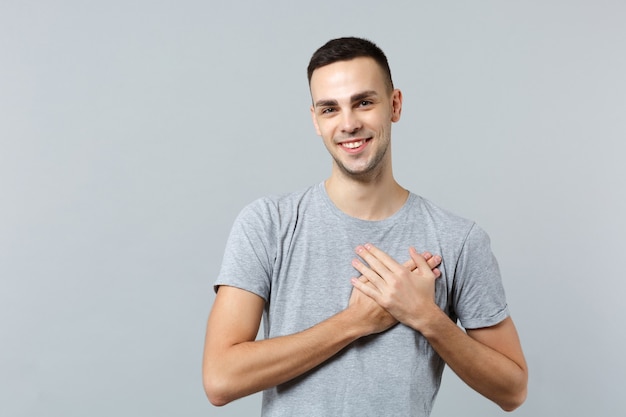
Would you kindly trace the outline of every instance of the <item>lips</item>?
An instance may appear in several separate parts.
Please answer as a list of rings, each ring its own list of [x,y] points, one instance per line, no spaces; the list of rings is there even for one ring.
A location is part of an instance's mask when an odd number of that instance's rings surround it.
[[[345,150],[349,152],[354,152],[358,151],[364,147],[369,141],[372,138],[365,138],[361,139],[357,139],[348,141],[346,141],[339,143],[339,147],[340,146]]]

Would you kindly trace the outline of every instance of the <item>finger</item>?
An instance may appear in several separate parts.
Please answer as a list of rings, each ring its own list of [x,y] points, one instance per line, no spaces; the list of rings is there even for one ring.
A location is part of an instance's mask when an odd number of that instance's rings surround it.
[[[441,277],[441,272],[437,266],[441,264],[442,258],[438,255],[433,255],[428,252],[424,252],[422,255],[427,261],[428,265],[437,278]],[[415,262],[412,258],[408,258],[410,259],[403,263],[403,266],[407,268],[411,271],[413,271],[417,269]]]
[[[365,285],[370,287],[377,291],[378,291],[376,287],[374,285],[366,276],[362,275],[358,278],[352,277],[351,280],[357,280],[364,284]]]
[[[367,296],[375,300],[376,300],[379,295],[378,291],[372,283],[365,282],[359,278],[351,278],[351,282],[354,288],[355,288]]]
[[[426,260],[428,265],[431,270],[433,270],[438,266],[441,264],[442,258],[438,255],[431,255],[430,253],[426,252],[422,255],[425,260]]]
[[[410,246],[410,250],[409,250],[411,258],[413,259],[417,266],[417,268],[423,275],[427,275],[432,272],[432,270],[430,266],[426,260],[421,254],[417,252],[415,248],[411,247]]]
[[[417,267],[415,263],[412,258],[408,258],[410,259],[408,260],[401,265],[406,268],[407,268],[411,271],[415,270]]]
[[[402,267],[397,261],[373,245],[369,243],[365,245],[357,247],[357,252],[370,266],[373,269],[383,277],[386,275],[387,271],[398,272]]]
[[[356,277],[352,277],[351,280],[358,280],[364,284],[373,288],[377,290],[375,291],[378,291],[377,287],[374,286],[373,282],[368,279],[365,275],[362,275],[357,278]],[[380,277],[377,278],[380,279]]]
[[[367,283],[368,281],[367,277],[366,277],[363,275],[359,276],[361,277],[355,278],[354,277],[351,279],[357,279],[364,283]]]
[[[441,256],[437,255],[434,255],[427,251],[426,251],[421,254],[421,255],[427,262],[427,263],[431,270],[435,269],[441,262],[442,260]]]
[[[355,249],[358,256],[363,259],[369,268],[379,275],[382,279],[389,274],[389,270],[382,260],[380,260],[377,256],[364,246],[359,246]]]
[[[370,287],[376,291],[377,291],[376,287],[374,286],[372,282],[370,282],[366,276],[362,275],[357,278],[358,277],[353,277],[351,278],[351,282],[356,281],[354,280],[358,281],[364,285]]]
[[[361,262],[357,259],[352,260],[352,266],[359,271],[362,275],[363,279],[359,278],[360,281],[367,283],[368,281],[372,284],[378,289],[384,284],[384,279],[377,273],[366,265]]]

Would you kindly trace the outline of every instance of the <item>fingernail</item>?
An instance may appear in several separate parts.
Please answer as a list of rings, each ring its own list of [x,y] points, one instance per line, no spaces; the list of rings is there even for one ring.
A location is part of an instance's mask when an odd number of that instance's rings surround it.
[[[369,250],[371,249],[372,245],[369,243],[368,242],[365,246],[366,249]]]

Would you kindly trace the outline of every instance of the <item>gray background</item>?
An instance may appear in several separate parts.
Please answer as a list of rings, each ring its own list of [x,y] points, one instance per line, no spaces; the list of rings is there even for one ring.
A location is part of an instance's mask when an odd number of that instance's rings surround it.
[[[331,162],[310,123],[305,68],[312,51],[333,36],[354,35],[370,37],[387,52],[397,86],[404,92],[403,119],[394,128],[395,175],[402,185],[482,225],[490,234],[531,371],[528,400],[514,416],[623,416],[626,375],[623,313],[626,193],[622,142],[626,137],[626,4],[622,1],[368,1],[320,2],[105,1],[0,1],[0,372],[0,416],[257,416],[259,395],[217,409],[209,405],[202,391],[200,369],[205,322],[213,299],[211,288],[232,221],[243,205],[262,195],[299,189],[327,178]],[[447,370],[433,416],[497,416],[505,413],[464,386]]]

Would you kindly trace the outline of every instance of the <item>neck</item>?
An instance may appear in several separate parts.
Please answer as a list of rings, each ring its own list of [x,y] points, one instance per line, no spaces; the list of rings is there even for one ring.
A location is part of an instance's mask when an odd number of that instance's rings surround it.
[[[334,170],[333,174],[325,183],[326,190],[331,200],[335,206],[348,215],[363,220],[382,220],[396,213],[406,203],[409,193],[396,182],[391,173],[370,179],[366,181],[353,179],[339,173]]]

